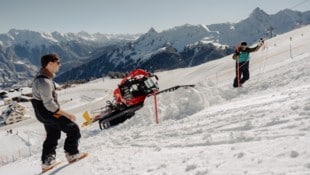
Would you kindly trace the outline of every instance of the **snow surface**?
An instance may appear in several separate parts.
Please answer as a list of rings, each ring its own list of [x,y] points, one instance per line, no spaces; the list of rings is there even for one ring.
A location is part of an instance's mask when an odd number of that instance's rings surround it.
[[[159,85],[161,89],[181,84],[195,84],[196,88],[180,89],[174,92],[158,95],[159,119],[159,124],[155,124],[154,113],[154,102],[152,97],[146,99],[144,108],[138,111],[134,117],[122,124],[107,130],[100,131],[97,124],[81,128],[82,137],[80,141],[80,150],[90,153],[89,157],[69,166],[64,161],[59,167],[46,174],[57,175],[73,174],[77,175],[126,174],[162,174],[181,175],[185,174],[202,175],[208,174],[217,175],[238,175],[242,174],[261,175],[310,175],[310,37],[310,25],[266,41],[264,48],[251,55],[250,67],[251,71],[251,78],[241,89],[232,89],[232,83],[234,76],[234,62],[230,56],[195,67],[156,73],[159,77]],[[0,174],[21,175],[30,175],[40,172],[40,163],[41,145],[45,137],[45,133],[42,125],[34,119],[31,104],[24,103],[27,107],[27,112],[32,118],[13,125],[4,126],[0,127]],[[112,99],[111,95],[119,80],[106,79],[97,80],[60,91],[59,97],[63,107],[78,116],[78,125],[83,122],[81,115],[86,110],[90,111],[104,106],[106,100]],[[62,134],[57,151],[57,159],[65,160],[62,148],[65,136]],[[6,133],[8,129],[13,129],[13,134]],[[290,44],[292,48],[292,59],[290,53]]]

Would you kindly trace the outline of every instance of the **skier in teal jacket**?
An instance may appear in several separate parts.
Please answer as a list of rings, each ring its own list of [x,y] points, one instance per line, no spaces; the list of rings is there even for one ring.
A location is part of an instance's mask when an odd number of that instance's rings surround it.
[[[252,48],[247,47],[247,43],[242,41],[241,46],[237,47],[235,52],[233,55],[233,59],[236,60],[236,76],[233,83],[233,87],[241,87],[244,82],[248,80],[250,76],[249,73],[249,65],[250,53],[259,50],[259,49],[262,45],[264,41],[261,39],[256,47]],[[242,79],[241,77],[242,75]]]

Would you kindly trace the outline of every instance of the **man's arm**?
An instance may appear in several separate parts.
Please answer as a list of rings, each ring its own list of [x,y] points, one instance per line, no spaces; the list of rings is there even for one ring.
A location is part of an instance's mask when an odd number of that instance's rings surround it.
[[[235,61],[238,57],[238,55],[234,53],[232,57]]]
[[[75,115],[69,113],[59,108],[61,107],[54,101],[54,97],[52,96],[53,86],[48,79],[43,79],[39,81],[40,85],[40,88],[38,88],[40,92],[41,97],[44,105],[46,109],[54,113],[53,116],[57,118],[58,118],[61,116],[63,116],[67,118],[72,121],[75,121],[76,119]]]
[[[238,50],[240,49],[236,49],[232,57],[235,61],[236,60],[240,54],[240,52]]]
[[[50,82],[51,81],[45,78],[41,78],[40,80],[39,78],[35,84],[35,89],[39,92],[40,96],[41,99],[45,108],[49,111],[53,113],[57,113],[59,109],[59,105],[54,101],[54,97],[52,96],[53,86]]]
[[[249,52],[253,52],[258,51],[263,44],[264,42],[265,41],[261,38],[257,46],[253,48],[249,48]]]
[[[249,50],[247,51],[251,52],[254,52],[259,50],[262,45],[257,45],[256,47],[252,48],[248,48]]]

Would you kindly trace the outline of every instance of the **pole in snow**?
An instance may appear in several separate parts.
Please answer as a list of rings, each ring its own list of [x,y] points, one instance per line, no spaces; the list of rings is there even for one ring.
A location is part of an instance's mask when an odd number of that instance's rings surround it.
[[[157,101],[157,97],[156,96],[157,92],[155,89],[153,93],[154,99],[155,111],[155,115],[156,119],[155,117],[156,121],[156,125],[157,124],[159,123],[158,114]]]
[[[292,51],[292,47],[291,43],[292,41],[292,37],[290,37],[290,58],[292,59],[293,58]]]
[[[236,61],[237,71],[237,75],[238,87],[241,87],[240,82],[240,77],[241,79],[240,74],[240,69],[239,60],[239,56],[237,56]],[[236,45],[236,51],[240,52],[239,51],[239,45]]]

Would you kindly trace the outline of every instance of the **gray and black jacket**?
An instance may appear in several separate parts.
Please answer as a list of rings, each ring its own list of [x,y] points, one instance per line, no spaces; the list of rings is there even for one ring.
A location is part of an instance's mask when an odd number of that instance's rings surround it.
[[[36,76],[33,82],[32,88],[33,98],[31,101],[37,118],[40,122],[47,124],[52,122],[58,118],[53,115],[55,114],[59,111],[60,107],[57,97],[56,90],[55,82],[51,79],[55,76],[45,69],[41,69]]]

